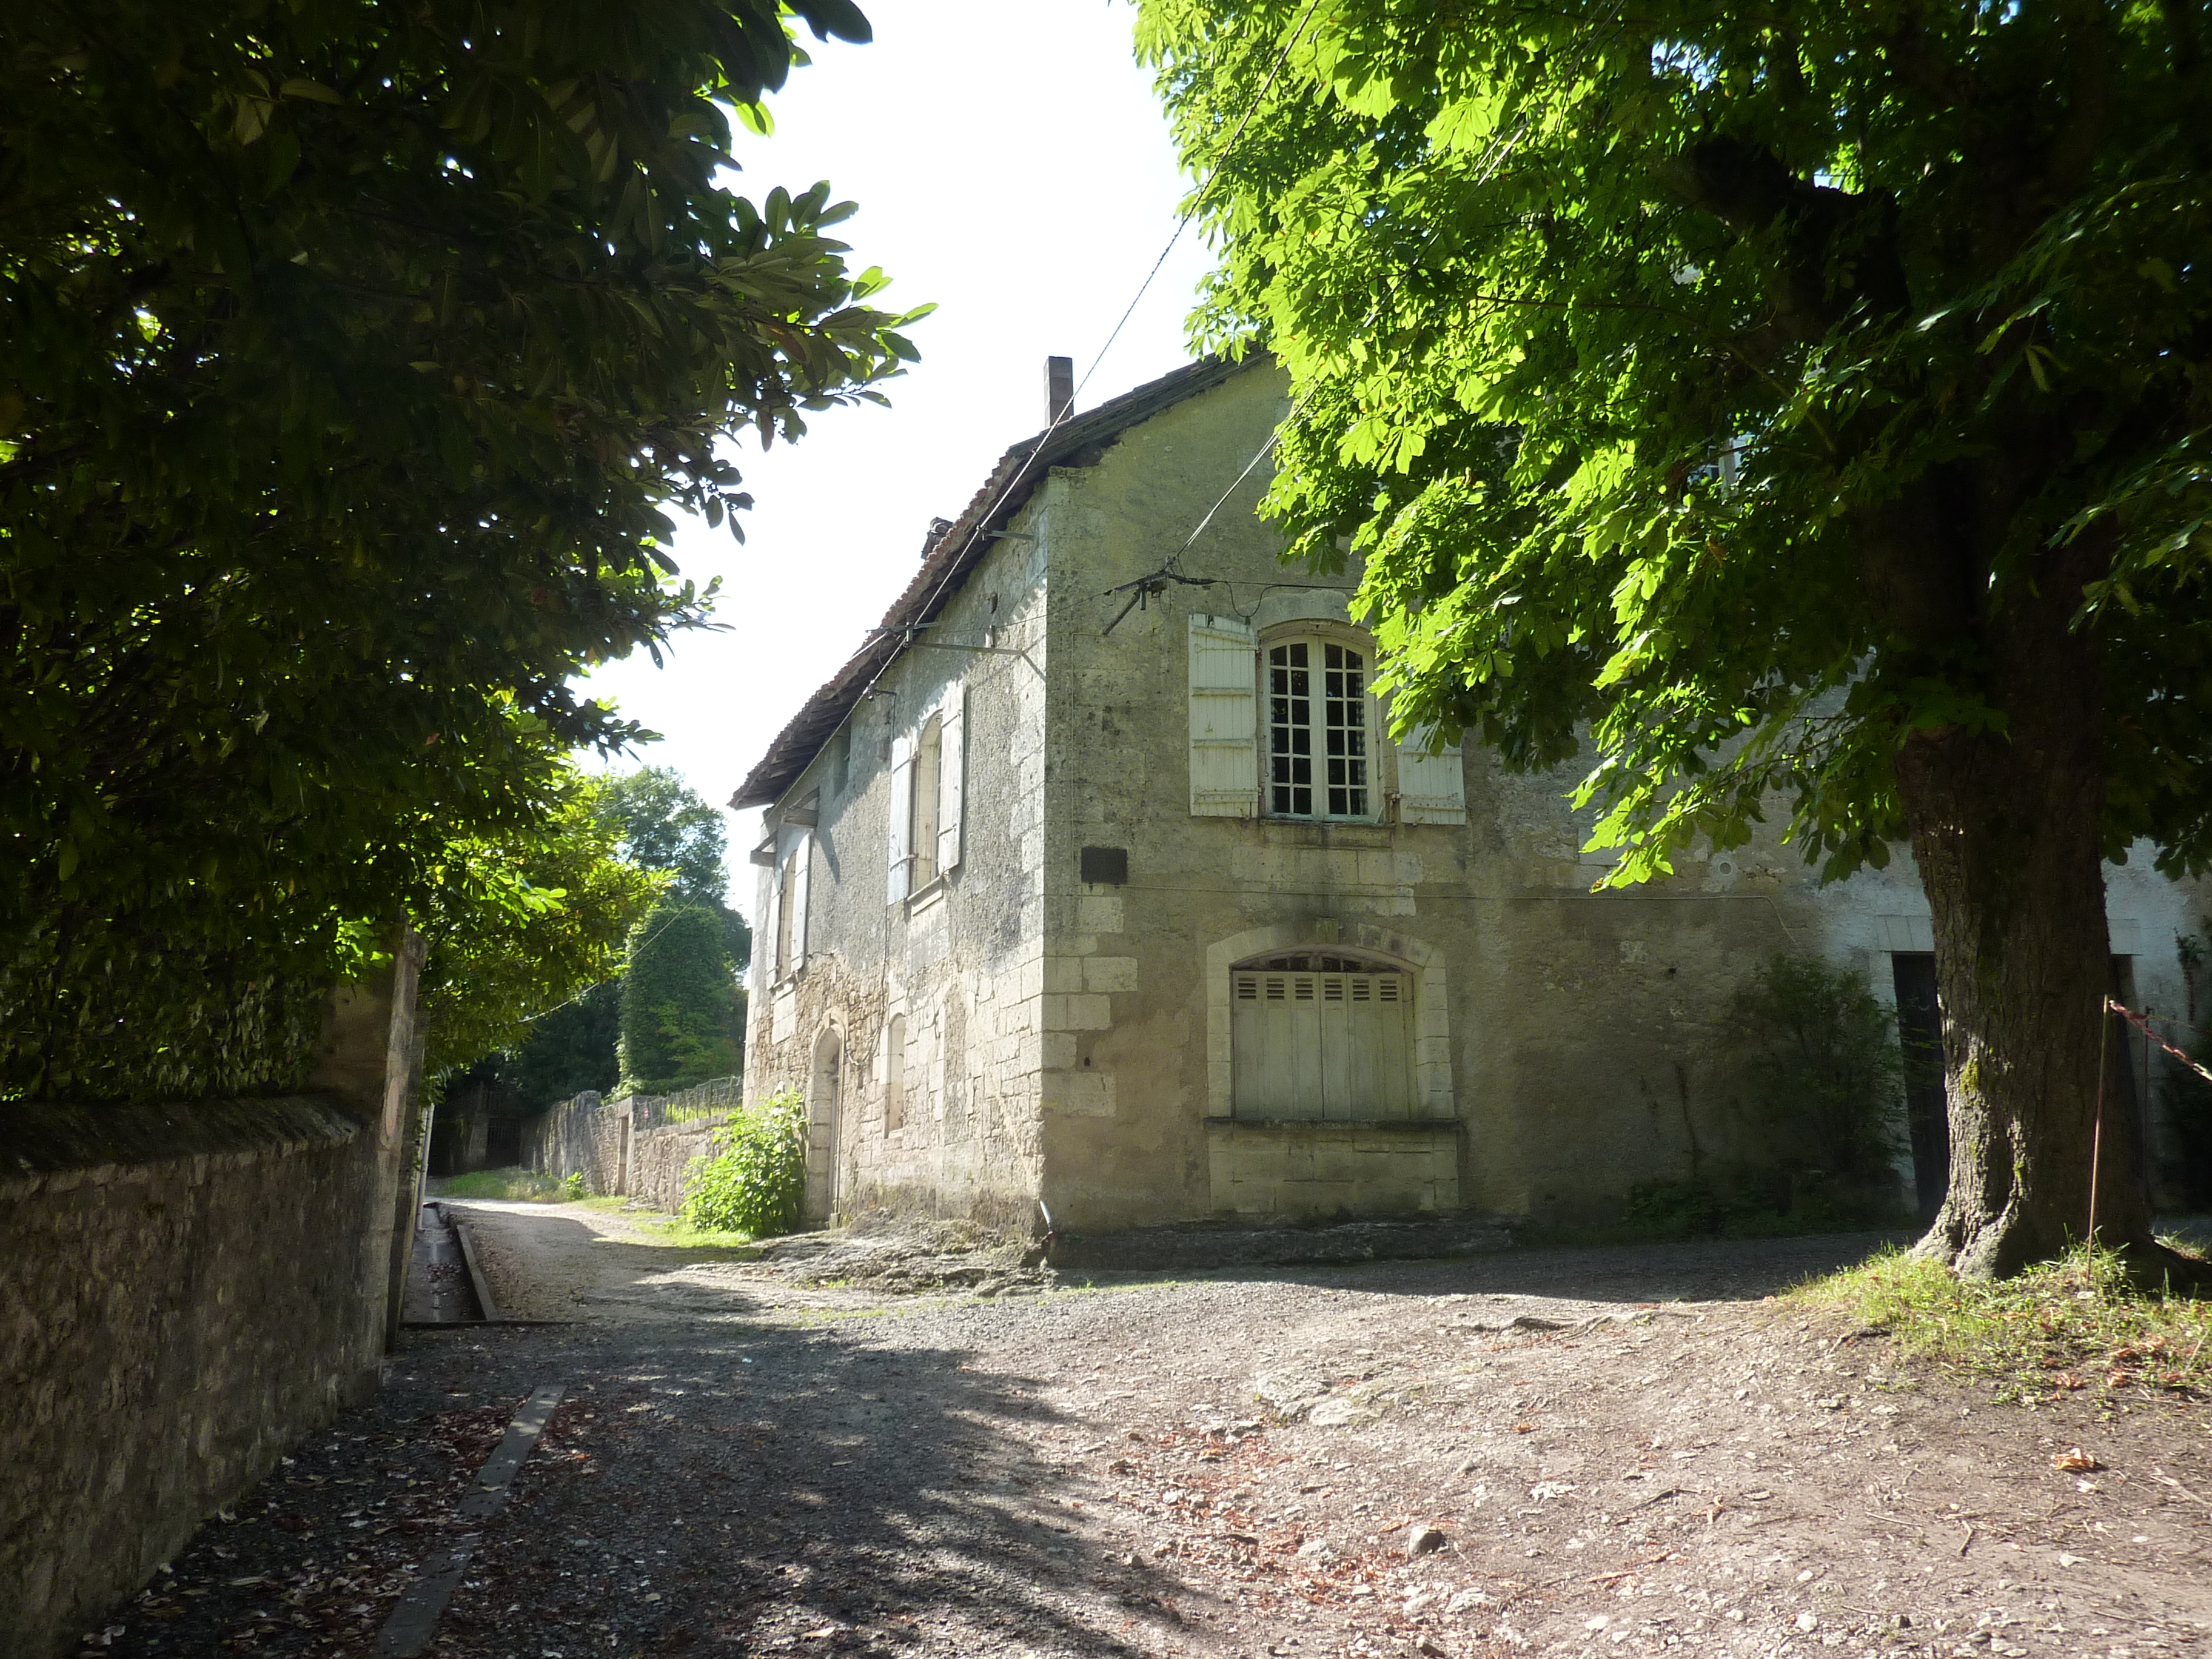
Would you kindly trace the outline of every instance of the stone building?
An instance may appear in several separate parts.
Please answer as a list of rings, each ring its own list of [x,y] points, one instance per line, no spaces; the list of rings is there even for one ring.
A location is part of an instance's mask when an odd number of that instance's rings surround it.
[[[1823,889],[1794,852],[1770,840],[1682,866],[1670,882],[1597,896],[1568,775],[1511,776],[1486,755],[1394,746],[1370,684],[1372,643],[1346,615],[1357,570],[1326,579],[1278,562],[1279,538],[1254,513],[1268,435],[1286,411],[1285,379],[1271,363],[1190,365],[1009,449],[958,521],[933,523],[915,577],[860,651],[806,704],[736,792],[735,807],[764,806],[746,1097],[802,1090],[812,1127],[809,1208],[817,1217],[877,1205],[1028,1223],[1042,1200],[1061,1227],[1094,1229],[1218,1216],[1293,1218],[1457,1210],[1565,1218],[1610,1212],[1632,1182],[1708,1172],[1758,1151],[1712,1037],[1734,988],[1754,965],[1790,950],[1855,966],[1885,1000],[1904,991],[1905,1024],[1933,1017],[1930,922],[1910,859]],[[2113,945],[2136,1003],[2178,1012],[2189,996],[2173,940],[2197,929],[2192,897],[2137,860],[2110,871]],[[1914,1115],[1923,1195],[1942,1171],[1941,1103],[1922,1091]],[[2137,1066],[2136,1111],[2155,1067]]]

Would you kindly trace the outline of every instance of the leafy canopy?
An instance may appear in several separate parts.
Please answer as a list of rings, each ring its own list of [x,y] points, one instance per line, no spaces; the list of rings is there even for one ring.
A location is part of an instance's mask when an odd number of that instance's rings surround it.
[[[656,907],[632,927],[622,988],[618,1092],[641,1094],[670,1093],[714,1078],[735,1075],[741,1067],[740,994],[725,947],[721,917],[706,907],[672,901]]]
[[[1222,258],[1194,326],[1203,343],[1272,347],[1297,387],[1269,507],[1315,564],[1340,562],[1340,537],[1366,558],[1362,599],[1384,646],[1395,725],[1471,729],[1518,765],[1554,765],[1595,744],[1582,799],[1603,807],[1595,844],[1627,848],[1610,879],[1647,878],[1701,832],[1719,848],[1743,842],[1772,789],[1788,793],[1793,833],[1832,875],[1881,861],[1903,826],[1893,757],[1916,732],[2004,727],[1984,624],[2063,580],[2105,665],[2106,851],[2153,835],[2169,865],[2199,869],[2212,849],[2203,773],[2212,694],[2212,627],[2203,602],[2212,405],[2209,11],[2201,3],[1813,5],[1412,3],[1407,0],[1141,0],[1139,47],[1156,65],[1187,166],[1202,172],[1252,114],[1200,205]]]
[[[670,872],[672,893],[691,902],[713,905],[723,902],[727,885],[727,829],[720,813],[704,801],[675,768],[648,765],[607,778],[598,798],[603,818],[619,836],[625,855],[643,868]]]
[[[503,839],[471,838],[447,844],[428,908],[415,918],[428,947],[422,981],[430,1035],[425,1069],[434,1078],[527,1040],[538,1017],[574,1000],[620,969],[630,931],[667,885],[668,878],[624,860],[602,812],[607,782],[570,772],[555,803],[550,821],[528,834]]]
[[[533,1021],[527,1036],[512,1050],[488,1057],[471,1068],[473,1075],[512,1090],[525,1115],[587,1091],[612,1095],[619,1075],[617,1052],[620,1011],[620,980],[608,980]]]
[[[726,186],[732,107],[753,112],[799,54],[786,16],[853,40],[868,32],[847,0],[220,0],[32,2],[10,9],[0,40],[0,1024],[34,1033],[6,1056],[9,1085],[72,1086],[51,1044],[106,1029],[94,988],[114,975],[204,985],[190,962],[226,975],[225,994],[343,970],[345,926],[428,906],[471,837],[508,844],[546,819],[566,747],[621,745],[637,728],[570,690],[572,673],[702,621],[708,598],[677,579],[665,548],[677,511],[723,522],[749,501],[719,439],[749,424],[766,441],[800,435],[807,413],[866,398],[914,355],[873,272],[848,270],[828,185],[748,199]]]

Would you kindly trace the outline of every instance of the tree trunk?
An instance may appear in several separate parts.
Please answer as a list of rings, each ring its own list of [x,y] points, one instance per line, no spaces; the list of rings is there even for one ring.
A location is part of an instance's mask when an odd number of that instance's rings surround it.
[[[1952,1152],[1948,1189],[1938,1215],[1914,1253],[1945,1261],[1969,1278],[1996,1279],[2057,1255],[2089,1235],[2095,1164],[2094,1228],[2100,1241],[2123,1250],[2140,1271],[2160,1271],[2174,1260],[2153,1241],[2138,1125],[2126,1091],[2110,1085],[2125,1046],[2104,1042],[2110,959],[2100,831],[2103,799],[2101,677],[2095,636],[2068,629],[2081,584],[2050,571],[2041,593],[2025,598],[1984,633],[1992,699],[2007,718],[2002,732],[1946,727],[1914,734],[1899,750],[1896,769],[1915,855],[1932,909]]]

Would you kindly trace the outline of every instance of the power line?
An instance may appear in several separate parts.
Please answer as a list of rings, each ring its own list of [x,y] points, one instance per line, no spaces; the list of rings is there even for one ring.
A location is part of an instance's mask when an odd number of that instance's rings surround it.
[[[613,982],[612,978],[596,982],[563,1002],[524,1018],[523,1023],[532,1023],[580,1002],[604,985]],[[675,907],[659,927],[632,950],[631,954],[641,953],[690,907]]]
[[[1310,0],[1291,31],[1285,39],[1258,91],[1246,108],[1178,219],[1176,227],[1134,295],[1071,396],[1079,395],[1111,348],[1202,204],[1250,121],[1265,100],[1319,2]]]
[[[943,597],[957,568],[959,560],[984,532],[993,512],[1024,481],[1048,447],[1054,433],[1073,418],[1074,401],[1095,374],[1199,209],[1273,83],[1317,7],[1320,0],[1310,0],[1282,43],[1261,84],[1182,212],[1173,230],[1130,301],[1073,389],[1064,408],[1052,411],[1048,424],[1014,474],[987,502],[922,609],[934,606]],[[871,678],[860,696],[865,698],[898,655],[895,649]]]
[[[1242,471],[1176,549],[1152,574],[1108,591],[1108,595],[1135,588],[1134,597],[1103,630],[1109,635],[1130,610],[1149,593],[1161,593],[1170,581],[1189,586],[1233,585],[1211,579],[1196,579],[1180,574],[1174,568],[1257,466],[1274,449],[1284,430],[1297,420],[1318,388],[1308,387],[1282,421],[1273,427]],[[1492,152],[1486,155],[1473,181],[1475,188],[1489,181],[1527,132],[1528,121],[1525,117],[1510,137],[1493,140]],[[1443,230],[1441,219],[1430,228],[1413,253],[1415,259],[1426,252]],[[1379,294],[1360,325],[1363,329],[1378,319],[1383,301]]]

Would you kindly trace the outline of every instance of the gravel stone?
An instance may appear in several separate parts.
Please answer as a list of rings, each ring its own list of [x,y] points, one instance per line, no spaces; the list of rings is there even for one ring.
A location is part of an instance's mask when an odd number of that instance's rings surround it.
[[[568,1390],[455,1592],[429,1659],[989,1658],[1548,1655],[1951,1654],[1978,1632],[2006,1656],[2180,1655],[2212,1646],[2210,1413],[2190,1401],[2074,1395],[2028,1413],[1950,1382],[1887,1343],[1759,1298],[1872,1249],[1868,1237],[1158,1273],[1024,1267],[1005,1240],[888,1224],[742,1252],[670,1249],[635,1218],[583,1206],[459,1204],[503,1311],[574,1324],[406,1332],[380,1400],[310,1439],[100,1627],[88,1655],[370,1658],[375,1631],[417,1569],[461,1530],[453,1508],[522,1398],[547,1381]],[[2076,1444],[2106,1467],[2091,1490],[2050,1461]],[[1036,1293],[978,1299],[969,1289],[997,1279]]]

